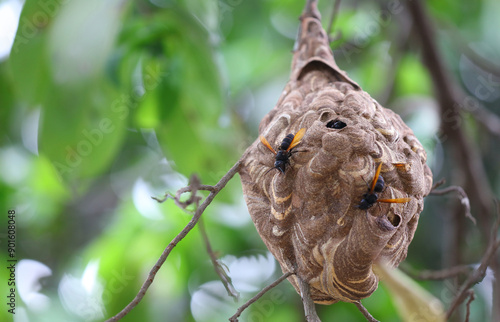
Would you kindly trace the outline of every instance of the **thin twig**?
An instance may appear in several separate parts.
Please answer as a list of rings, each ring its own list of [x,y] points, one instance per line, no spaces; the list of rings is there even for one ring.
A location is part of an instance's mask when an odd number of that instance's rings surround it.
[[[229,321],[233,322],[237,322],[239,317],[245,309],[262,297],[262,296],[270,290],[275,287],[288,277],[294,274],[293,272],[287,272],[275,281],[263,289],[256,295],[249,300],[243,305],[239,308],[233,316],[229,318]]]
[[[468,40],[464,39],[461,35],[461,31],[454,24],[446,22],[441,21],[440,24],[442,24],[443,29],[448,30],[447,37],[453,42],[455,47],[459,48],[459,51],[463,53],[473,64],[485,71],[493,74],[498,77],[500,77],[500,66],[493,61],[485,57],[473,49],[469,44]]]
[[[388,54],[391,56],[391,64],[388,66],[384,82],[385,85],[377,97],[377,101],[383,106],[387,105],[394,91],[399,70],[400,70],[400,63],[407,54],[407,51],[412,40],[410,36],[413,25],[412,21],[405,16],[399,15],[395,15],[394,18],[399,21],[399,25],[395,39],[390,46]],[[388,8],[382,8],[388,5],[388,3],[384,1],[378,1],[382,7],[380,13]],[[393,29],[390,26],[389,29]]]
[[[475,65],[485,71],[494,74],[496,77],[500,77],[500,66],[493,61],[489,59],[484,57],[468,45],[462,43],[458,44],[465,56]]]
[[[215,271],[219,277],[223,284],[229,296],[233,297],[236,302],[239,298],[239,294],[233,285],[231,279],[226,272],[217,259],[209,241],[208,237],[202,218],[198,222],[198,226],[206,247],[207,253],[208,253]]]
[[[430,194],[431,192],[437,188],[442,185],[447,181],[445,180],[447,179],[443,178],[442,179],[438,181],[432,186]]]
[[[435,189],[431,190],[430,194],[435,195],[443,195],[453,191],[455,191],[459,194],[461,203],[465,208],[465,216],[471,220],[475,225],[476,223],[476,219],[472,216],[470,206],[470,202],[468,197],[466,193],[462,187],[458,186],[449,186],[449,187],[437,190],[438,189]]]
[[[194,188],[191,184],[186,187],[181,188],[177,191],[175,195],[173,195],[167,192],[164,196],[163,198],[151,197],[153,199],[160,203],[162,203],[169,199],[173,199],[180,208],[185,208],[185,204],[188,201],[184,202],[180,202],[180,196],[184,193],[188,192],[192,192],[194,195],[196,191],[200,190],[207,191],[211,192],[214,191],[214,186],[206,185],[202,185],[200,184],[195,187]]]
[[[458,306],[464,301],[468,294],[468,290],[475,284],[480,282],[484,278],[487,269],[489,265],[490,261],[494,259],[497,250],[500,246],[500,241],[497,237],[498,231],[500,224],[500,216],[498,216],[495,223],[492,231],[488,248],[485,253],[478,268],[472,273],[462,285],[460,289],[455,297],[451,303],[449,308],[446,314],[446,319],[449,319],[451,315]]]
[[[224,187],[228,182],[238,171],[242,161],[238,161],[221,179],[213,188],[213,189],[200,206],[196,210],[194,215],[190,221],[185,227],[169,244],[165,249],[157,262],[150,271],[146,280],[143,284],[137,295],[135,297],[123,310],[113,317],[106,321],[118,321],[131,311],[142,300],[153,281],[157,273],[169,255],[172,250],[194,227],[208,205],[212,202],[215,197]]]
[[[307,281],[304,280],[297,275],[297,278],[298,282],[305,313],[306,321],[309,322],[321,322],[321,321],[316,312],[315,305],[315,304],[311,297],[310,292],[310,287]]]
[[[452,81],[449,74],[446,69],[443,58],[439,54],[437,43],[435,36],[436,34],[431,21],[426,10],[424,1],[408,1],[407,5],[411,14],[416,30],[415,34],[420,38],[422,51],[423,60],[431,76],[440,109],[441,119],[441,128],[443,132],[442,140],[450,139],[450,146],[454,147],[456,152],[456,158],[461,164],[461,168],[465,174],[466,186],[473,199],[478,203],[480,216],[485,219],[487,215],[492,209],[490,202],[493,196],[484,167],[474,145],[469,142],[460,123],[454,122],[461,119],[459,104],[458,86]],[[488,231],[487,220],[482,220],[482,228],[483,232]]]
[[[202,198],[196,195],[198,190],[202,190],[199,178],[195,175],[192,175],[190,179],[189,184],[187,187],[180,188],[174,196],[168,192],[163,196],[165,197],[161,199],[154,197],[150,197],[155,200],[159,203],[163,203],[165,201],[169,199],[173,199],[175,203],[178,207],[182,209],[189,214],[194,215],[194,211],[188,211],[187,207],[192,204],[196,204],[195,209],[197,209]],[[191,192],[190,197],[185,201],[181,201],[181,195],[186,192]],[[213,191],[213,186],[203,186],[206,187],[211,187],[208,189],[202,189],[207,190]]]
[[[330,36],[332,32],[336,18],[338,14],[341,1],[342,0],[335,0],[335,1],[328,25],[327,35],[328,35],[330,43],[338,39],[340,32],[337,32],[337,36],[333,37]]]
[[[194,175],[192,175],[190,179],[189,186],[191,193],[190,197],[185,201],[183,202],[180,201],[180,197],[183,192],[180,191],[184,190],[182,188],[177,191],[175,198],[176,204],[182,208],[184,209],[188,207],[188,206],[192,204],[196,204],[196,208],[198,208],[201,197],[196,195],[199,188],[201,184],[201,182],[198,176]]]
[[[500,136],[500,117],[485,107],[477,100],[475,100],[475,105],[473,110],[469,110],[465,104],[461,104],[460,107],[464,110],[470,113],[471,116],[475,118],[475,120],[482,124],[490,133],[490,134],[495,135],[498,139]]]
[[[467,274],[473,269],[468,265],[461,265],[445,269],[439,270],[427,270],[417,271],[413,268],[409,267],[408,265],[404,265],[399,268],[414,279],[423,280],[441,280],[449,278],[454,277],[461,274]]]
[[[372,316],[368,311],[361,303],[360,301],[356,301],[358,302],[354,302],[354,303],[358,309],[365,317],[368,321],[373,322],[380,322]]]
[[[474,291],[472,289],[468,291],[469,297],[469,299],[466,304],[466,317],[465,322],[469,322],[470,312],[470,306],[471,302],[475,299]]]

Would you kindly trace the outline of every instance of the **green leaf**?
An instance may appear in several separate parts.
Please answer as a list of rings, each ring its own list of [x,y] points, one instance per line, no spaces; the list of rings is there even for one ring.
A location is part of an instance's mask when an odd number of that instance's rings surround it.
[[[46,104],[42,112],[40,128],[39,145],[40,152],[49,158],[63,179],[69,180],[94,176],[104,170],[109,164],[117,152],[124,135],[125,126],[124,119],[117,108],[120,104],[117,93],[109,88],[105,81],[96,81],[93,85],[78,89],[74,91],[68,89],[54,94]]]
[[[125,127],[125,118],[119,109],[119,93],[113,88],[103,72],[106,63],[109,59],[120,21],[122,0],[115,0],[104,3],[96,0],[90,1],[76,1],[48,8],[46,3],[30,1],[26,3],[10,61],[16,97],[33,107],[41,104],[41,115],[39,139],[39,151],[49,159],[64,179],[70,180],[94,176],[104,170],[116,153],[123,138]],[[55,12],[49,14],[49,9]]]
[[[415,55],[407,54],[401,60],[395,82],[395,88],[398,96],[415,95],[415,94],[432,95],[432,84],[428,72],[423,66],[420,60]]]
[[[16,96],[20,102],[26,103],[33,108],[44,101],[53,88],[52,83],[52,78],[50,72],[50,64],[47,51],[47,35],[46,30],[33,31],[34,36],[30,38],[25,37],[21,32],[27,27],[32,26],[30,22],[26,17],[27,14],[23,10],[18,31],[11,54],[9,61],[12,75],[13,87]]]
[[[12,126],[11,121],[11,117],[14,107],[14,96],[12,92],[13,91],[12,80],[8,72],[7,63],[0,63],[0,106],[3,108],[0,108],[0,128],[5,129],[5,133],[0,136],[0,146],[5,146],[11,139],[9,138],[10,132],[9,130]]]
[[[143,55],[141,59],[143,74],[142,85],[145,91],[144,96],[138,99],[138,104],[134,119],[138,126],[155,126],[159,141],[167,158],[174,161],[178,171],[188,175],[194,172],[200,172],[202,179],[210,179],[207,170],[217,170],[225,166],[227,154],[224,144],[214,138],[220,115],[225,104],[222,93],[222,85],[213,47],[208,41],[207,32],[193,17],[182,12],[165,11],[150,19],[153,26],[158,21],[168,21],[168,28],[163,28],[162,55]],[[152,47],[148,42],[142,42],[143,47],[138,50],[144,50]]]

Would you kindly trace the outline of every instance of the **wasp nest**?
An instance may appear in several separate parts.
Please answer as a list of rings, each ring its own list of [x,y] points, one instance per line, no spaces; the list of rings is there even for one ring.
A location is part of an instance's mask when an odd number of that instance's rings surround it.
[[[408,246],[413,237],[423,205],[423,197],[429,193],[432,183],[432,174],[426,164],[426,153],[414,135],[397,114],[381,106],[336,66],[317,12],[301,16],[301,27],[292,65],[292,75],[277,104],[262,120],[259,131],[264,140],[256,140],[245,153],[240,171],[245,199],[256,228],[268,248],[279,262],[284,272],[292,271],[309,283],[313,300],[317,303],[328,304],[340,301],[352,302],[370,296],[378,286],[378,278],[371,269],[374,263],[383,262],[395,267],[406,257]],[[280,146],[287,135],[292,134],[289,139],[302,129],[306,129],[303,137],[295,147],[287,151],[290,145]],[[396,203],[367,202],[369,207],[360,207],[362,199],[366,203],[370,192],[380,199],[400,200]],[[386,184],[373,190],[377,179],[374,174],[381,163],[380,174]],[[273,169],[278,158],[271,149],[282,153],[281,157],[285,164]],[[289,280],[298,291],[297,277],[293,275]]]

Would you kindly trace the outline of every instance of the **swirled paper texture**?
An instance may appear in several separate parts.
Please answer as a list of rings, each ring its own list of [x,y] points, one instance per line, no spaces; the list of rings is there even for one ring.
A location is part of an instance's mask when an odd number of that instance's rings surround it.
[[[378,286],[378,278],[372,270],[373,263],[384,262],[395,267],[406,257],[408,246],[414,235],[425,197],[432,187],[432,174],[426,164],[426,153],[418,140],[397,114],[381,106],[336,66],[318,17],[303,17],[297,49],[294,53],[291,78],[274,108],[265,116],[260,125],[260,133],[276,149],[287,134],[306,128],[305,136],[294,149],[284,175],[277,170],[268,171],[274,166],[275,155],[258,139],[247,149],[240,172],[245,198],[253,221],[262,239],[280,264],[284,272],[292,271],[309,283],[313,300],[318,303],[328,304],[340,301],[352,302],[370,296]],[[379,194],[379,198],[411,198],[407,203],[377,203],[365,211],[357,207],[372,182],[378,163],[382,163],[381,175],[385,181],[385,190]],[[331,127],[336,120],[346,124],[343,128]],[[296,275],[288,279],[298,291]]]

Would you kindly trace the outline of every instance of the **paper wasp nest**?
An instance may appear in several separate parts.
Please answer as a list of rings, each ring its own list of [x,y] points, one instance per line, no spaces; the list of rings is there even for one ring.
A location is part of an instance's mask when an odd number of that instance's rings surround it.
[[[245,199],[256,228],[268,248],[279,262],[284,272],[293,271],[310,285],[312,298],[317,303],[328,304],[340,301],[351,302],[370,296],[378,286],[378,278],[372,270],[372,264],[382,261],[396,267],[406,256],[408,246],[413,237],[423,205],[423,197],[429,193],[432,183],[432,174],[426,164],[426,153],[414,135],[397,114],[382,107],[337,67],[328,44],[328,39],[321,26],[318,13],[304,14],[293,60],[291,77],[276,105],[261,121],[259,132],[276,151],[285,136],[305,128],[306,132],[299,144],[294,149],[284,173],[273,169],[276,155],[258,139],[245,152],[240,172]],[[357,208],[373,180],[377,166],[381,163],[381,175],[385,182],[385,190],[379,193],[379,198],[411,198],[407,203],[376,203],[368,210]],[[292,275],[289,280],[298,291],[296,276]]]

